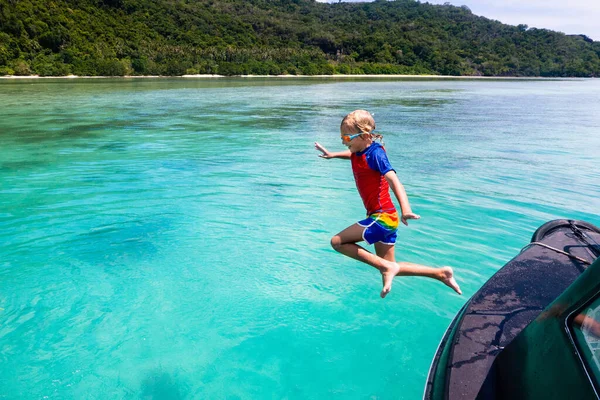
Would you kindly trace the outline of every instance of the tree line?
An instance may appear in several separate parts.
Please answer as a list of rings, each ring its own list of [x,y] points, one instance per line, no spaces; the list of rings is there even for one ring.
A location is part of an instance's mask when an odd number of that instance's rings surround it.
[[[295,74],[432,74],[464,76],[503,76],[594,77],[600,75],[600,44],[583,35],[569,35],[544,29],[530,29],[525,25],[512,26],[472,14],[466,6],[434,5],[413,0],[377,1],[366,3],[321,3],[310,0],[0,0],[0,75],[25,75],[58,76],[71,74],[89,76],[214,74],[227,75],[259,74],[264,75]]]

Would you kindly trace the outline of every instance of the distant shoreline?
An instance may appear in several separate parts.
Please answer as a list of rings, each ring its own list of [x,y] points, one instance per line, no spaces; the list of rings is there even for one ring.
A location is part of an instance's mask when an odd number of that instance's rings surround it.
[[[239,75],[229,76],[212,74],[199,74],[197,75],[167,76],[154,75],[136,76],[79,76],[75,75],[61,76],[41,76],[37,75],[21,76],[12,75],[0,76],[0,79],[11,80],[34,79],[170,79],[174,78],[189,79],[202,79],[253,78],[295,79],[326,78],[334,79],[357,78],[377,78],[384,79],[389,78],[412,79],[489,79],[496,80],[500,79],[507,80],[537,80],[535,79],[548,80],[581,79],[594,79],[583,77],[543,77],[539,76],[535,77],[509,76],[459,76],[437,75],[413,75],[383,74],[364,74],[342,75],[338,74],[334,75]]]

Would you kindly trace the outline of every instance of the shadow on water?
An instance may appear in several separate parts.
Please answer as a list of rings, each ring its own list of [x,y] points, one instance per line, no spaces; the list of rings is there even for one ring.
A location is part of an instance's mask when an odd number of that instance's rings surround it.
[[[464,92],[464,89],[428,89],[426,90],[420,90],[417,92],[422,93],[457,93]]]
[[[399,106],[411,108],[430,107],[441,107],[450,104],[456,103],[456,100],[450,99],[417,98],[399,98],[394,99],[380,99],[372,100],[369,105],[372,108],[384,107],[389,106]]]
[[[73,122],[77,117],[71,119],[67,118],[59,119],[49,119],[40,125],[36,126],[23,122],[22,126],[11,126],[5,129],[0,129],[0,139],[5,138],[9,139],[19,144],[32,145],[47,143],[53,144],[63,141],[69,141],[82,139],[91,140],[103,137],[112,132],[122,130],[131,126],[130,121],[109,121],[98,123],[89,123]]]
[[[41,168],[50,164],[46,161],[30,160],[26,160],[24,161],[9,161],[0,163],[0,173],[5,172],[16,172],[23,171],[29,169]]]
[[[185,398],[185,394],[186,390],[183,384],[171,375],[168,373],[160,371],[152,371],[143,380],[141,384],[141,399],[148,400],[177,400]]]
[[[122,266],[124,262],[132,262],[136,260],[145,260],[156,254],[158,250],[154,243],[154,238],[170,228],[171,222],[166,218],[158,218],[154,221],[140,220],[132,220],[101,225],[91,229],[87,232],[76,236],[62,244],[66,248],[76,246],[79,250],[75,257],[80,260],[90,265],[99,265],[98,260],[102,260],[103,267]]]

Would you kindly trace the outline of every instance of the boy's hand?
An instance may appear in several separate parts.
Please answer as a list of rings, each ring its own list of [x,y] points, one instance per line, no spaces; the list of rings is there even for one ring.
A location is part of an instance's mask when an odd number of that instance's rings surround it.
[[[320,144],[317,142],[315,142],[314,145],[316,150],[320,151],[323,154],[319,154],[319,157],[329,159],[333,157],[331,153],[325,148]]]
[[[420,215],[410,212],[411,213],[403,213],[401,217],[401,222],[406,225],[408,226],[408,219],[420,219]]]

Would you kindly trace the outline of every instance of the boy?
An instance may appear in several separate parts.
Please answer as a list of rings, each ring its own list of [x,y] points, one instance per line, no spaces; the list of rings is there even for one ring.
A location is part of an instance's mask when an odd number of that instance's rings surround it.
[[[452,267],[434,268],[412,263],[395,261],[394,248],[398,223],[398,214],[389,194],[390,186],[400,205],[401,215],[400,220],[407,226],[410,219],[419,219],[420,216],[412,212],[404,187],[398,179],[388,160],[386,153],[382,145],[373,141],[383,137],[374,133],[375,121],[369,112],[362,110],[356,110],[346,116],[342,121],[340,128],[342,143],[349,148],[341,152],[330,152],[316,141],[315,148],[322,153],[320,157],[327,159],[335,158],[350,159],[357,188],[367,211],[367,218],[352,225],[340,232],[331,239],[331,245],[336,251],[377,268],[382,276],[383,288],[379,296],[383,298],[391,291],[393,277],[398,276],[422,276],[436,279],[448,286],[461,295],[462,293],[454,278]],[[374,244],[376,255],[356,244],[363,240],[369,244]]]

